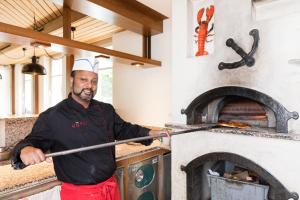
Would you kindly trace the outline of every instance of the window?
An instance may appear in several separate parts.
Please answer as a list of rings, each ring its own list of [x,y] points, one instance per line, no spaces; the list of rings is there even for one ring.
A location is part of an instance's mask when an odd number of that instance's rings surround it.
[[[9,67],[5,66],[0,66],[0,76],[1,74],[0,83],[0,89],[1,93],[0,98],[0,116],[6,116],[11,114],[11,70]]]
[[[23,92],[24,112],[22,113],[27,114],[33,114],[33,77],[32,75],[24,74],[24,94]]]
[[[112,70],[112,62],[110,59],[102,58],[98,58],[97,60],[99,61],[98,80],[98,87],[96,96],[93,98],[95,99],[103,102],[112,104],[112,77],[113,79]]]
[[[63,60],[61,59],[57,59],[59,60],[51,60],[50,79],[50,106],[54,106],[55,105],[62,100],[63,100],[64,97],[63,92]]]

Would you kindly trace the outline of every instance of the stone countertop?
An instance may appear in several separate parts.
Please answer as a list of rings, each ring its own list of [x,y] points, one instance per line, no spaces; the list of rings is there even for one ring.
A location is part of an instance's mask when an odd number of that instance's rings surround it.
[[[4,146],[9,147],[13,146],[22,139],[30,133],[33,126],[38,116],[34,116],[20,117],[15,116],[15,117],[8,118],[4,118],[0,119],[0,137],[4,139],[0,142],[0,146]]]
[[[2,116],[1,115],[0,120],[15,119],[32,118],[32,117],[36,118],[39,116],[36,114],[31,114],[29,115],[16,115]]]
[[[44,162],[36,165],[29,166],[22,170],[15,170],[7,163],[4,165],[0,166],[0,194],[10,190],[16,188],[28,185],[53,177],[55,177],[55,173],[53,167],[53,163]],[[116,159],[119,160],[125,159],[136,155],[145,152],[160,148],[168,148],[163,145],[159,140],[155,140],[151,145],[147,146],[135,143],[125,144],[121,144],[116,146]]]
[[[297,141],[300,141],[300,134],[290,133],[279,133],[275,132],[275,129],[269,128],[261,128],[257,127],[245,128],[241,129],[241,128],[218,127],[215,127],[204,131],[207,131],[212,133],[233,134],[251,136],[268,138],[281,139]],[[193,125],[180,124],[174,123],[169,123],[165,126],[171,128],[175,131],[202,128],[200,127],[218,126],[215,124]]]

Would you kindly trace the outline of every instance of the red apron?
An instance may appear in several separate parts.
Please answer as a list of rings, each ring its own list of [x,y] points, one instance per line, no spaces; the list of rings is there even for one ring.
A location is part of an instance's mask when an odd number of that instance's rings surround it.
[[[61,193],[60,191],[61,200],[120,200],[120,194],[117,182],[114,176],[107,180],[98,184],[94,185],[77,185],[66,183],[63,182],[61,186]]]

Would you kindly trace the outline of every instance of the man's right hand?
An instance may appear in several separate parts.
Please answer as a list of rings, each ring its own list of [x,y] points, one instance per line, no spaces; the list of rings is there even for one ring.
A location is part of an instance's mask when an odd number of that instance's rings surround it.
[[[44,161],[45,160],[45,156],[41,149],[36,148],[31,146],[25,146],[21,151],[20,157],[22,161],[25,165],[32,165],[37,164]]]

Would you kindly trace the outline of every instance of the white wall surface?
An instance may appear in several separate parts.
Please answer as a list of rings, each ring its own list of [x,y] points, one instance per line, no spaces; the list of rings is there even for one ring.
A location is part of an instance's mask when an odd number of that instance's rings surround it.
[[[172,107],[171,111],[172,115],[172,122],[186,123],[186,116],[180,115],[180,110],[187,107],[191,101],[201,94],[208,90],[218,87],[231,85],[247,87],[260,91],[272,97],[278,101],[290,111],[296,111],[300,112],[300,92],[299,88],[300,82],[300,65],[288,64],[288,60],[292,58],[300,58],[300,13],[298,12],[267,20],[255,21],[252,16],[252,5],[251,0],[215,0],[215,52],[211,55],[203,57],[193,58],[187,58],[187,20],[187,0],[173,0],[172,5],[172,52],[171,56],[172,64],[172,97]],[[231,37],[248,53],[251,48],[253,40],[249,33],[252,28],[258,28],[260,36],[259,48],[255,55],[256,63],[253,67],[249,68],[245,66],[238,69],[218,71],[218,64],[221,62],[235,62],[241,59],[232,49],[225,46],[226,40]],[[293,131],[300,131],[300,120],[289,120],[289,128]]]
[[[0,66],[0,73],[2,77],[2,79],[0,79],[0,101],[0,116],[6,116],[11,115],[12,111],[11,106],[11,67],[7,66]]]
[[[170,73],[171,34],[170,32],[171,20],[164,20],[164,33],[162,34],[156,35],[151,38],[152,59],[154,59],[162,61],[162,67],[149,68],[145,69],[114,62],[113,69],[113,104],[117,111],[125,120],[143,125],[162,126],[169,121],[171,88],[170,78],[171,72]],[[142,56],[142,36],[138,34],[127,31],[113,35],[113,49],[137,55]],[[161,4],[160,8],[170,9],[170,0],[166,1],[147,1],[148,7],[150,3],[156,7]],[[169,10],[165,10],[166,14],[168,14]]]

